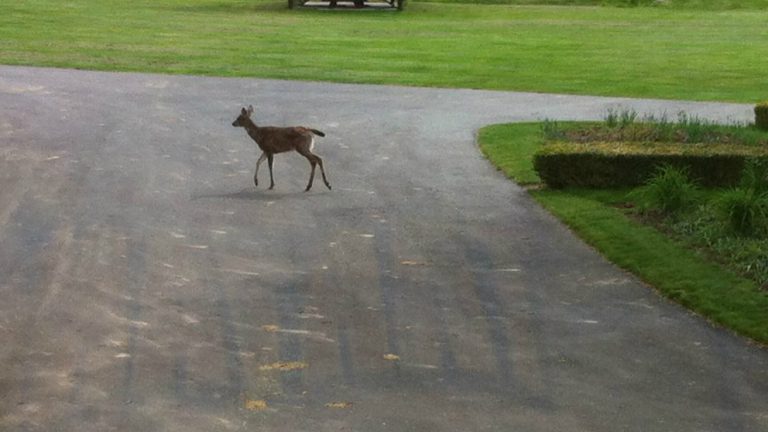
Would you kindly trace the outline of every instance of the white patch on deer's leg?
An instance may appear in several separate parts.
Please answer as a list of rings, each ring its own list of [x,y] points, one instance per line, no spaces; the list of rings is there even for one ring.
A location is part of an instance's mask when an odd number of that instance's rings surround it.
[[[314,149],[315,141],[314,137],[312,137],[310,143],[309,148],[310,152]]]

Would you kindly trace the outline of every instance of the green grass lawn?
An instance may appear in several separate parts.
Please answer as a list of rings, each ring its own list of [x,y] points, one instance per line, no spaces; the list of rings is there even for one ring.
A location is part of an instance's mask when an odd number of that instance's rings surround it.
[[[755,282],[740,276],[707,259],[706,256],[627,216],[617,205],[627,201],[627,190],[544,190],[531,190],[535,199],[569,226],[587,242],[595,247],[611,261],[635,274],[658,289],[664,295],[721,324],[764,344],[768,344],[768,292],[761,290]],[[545,141],[539,124],[508,124],[485,127],[479,134],[481,149],[491,161],[511,178],[523,184],[531,184],[540,182],[532,166],[533,153]]]
[[[726,10],[722,0],[720,10],[672,7],[617,8],[613,7],[488,5],[410,2],[405,12],[288,10],[284,0],[139,0],[130,2],[110,0],[28,0],[22,1],[0,0],[0,63],[113,70],[393,84],[703,100],[754,102],[768,98],[764,77],[768,66],[768,11],[761,9]],[[763,0],[738,2],[753,6]]]
[[[547,5],[570,6],[603,6],[626,7],[651,6],[678,9],[719,10],[748,9],[765,9],[768,5],[768,0],[470,0],[429,0],[433,2],[458,3],[499,4],[518,5]]]

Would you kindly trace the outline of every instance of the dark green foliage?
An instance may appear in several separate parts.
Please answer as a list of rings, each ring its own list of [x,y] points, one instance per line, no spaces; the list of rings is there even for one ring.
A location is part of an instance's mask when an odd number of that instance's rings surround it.
[[[738,183],[747,156],[733,153],[701,152],[690,151],[675,153],[657,151],[659,147],[650,145],[638,146],[630,146],[626,144],[612,144],[620,151],[614,151],[598,146],[570,143],[558,143],[545,146],[534,155],[534,167],[543,182],[552,188],[579,187],[611,188],[616,187],[632,187],[642,185],[662,164],[687,169],[692,178],[704,187],[714,187],[733,186]],[[763,158],[768,158],[768,152],[764,152]]]
[[[706,251],[710,258],[726,266],[733,271],[755,281],[758,285],[768,289],[768,237],[736,235],[736,231],[729,226],[729,216],[720,206],[723,201],[723,196],[729,192],[707,191],[701,205],[692,212],[675,219],[665,219],[661,221],[666,231],[674,233],[676,237],[691,245],[697,249]]]
[[[749,159],[743,173],[739,186],[743,188],[752,189],[754,190],[759,194],[768,192],[768,161],[759,159]]]
[[[641,187],[634,191],[633,195],[638,201],[642,210],[651,211],[673,216],[691,208],[697,202],[700,192],[698,186],[691,180],[687,169],[670,165],[664,165],[659,167],[652,177]]]
[[[743,236],[756,236],[764,233],[768,225],[768,162],[752,160],[746,165],[739,186],[722,194],[717,203],[720,213],[732,231]]]
[[[734,232],[740,235],[747,236],[755,236],[764,229],[766,221],[768,217],[768,194],[758,194],[753,189],[735,188],[724,193],[717,203],[723,217]]]
[[[763,102],[756,105],[754,109],[755,115],[755,124],[759,129],[763,130],[768,131],[768,102]]]

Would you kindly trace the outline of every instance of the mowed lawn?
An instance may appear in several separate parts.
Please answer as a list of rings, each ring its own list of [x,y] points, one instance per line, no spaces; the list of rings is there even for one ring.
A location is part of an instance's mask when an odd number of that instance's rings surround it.
[[[0,63],[112,70],[374,83],[701,100],[754,102],[768,98],[768,10],[701,10],[655,7],[630,8],[555,6],[484,5],[410,2],[403,13],[390,11],[288,10],[284,0],[149,0],[127,1],[105,0],[0,0]]]

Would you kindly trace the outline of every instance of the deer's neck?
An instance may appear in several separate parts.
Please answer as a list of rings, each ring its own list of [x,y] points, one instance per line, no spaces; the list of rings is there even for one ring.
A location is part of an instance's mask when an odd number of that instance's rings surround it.
[[[260,128],[250,119],[245,119],[244,126],[248,135],[258,143],[262,142],[261,141],[261,135]]]

